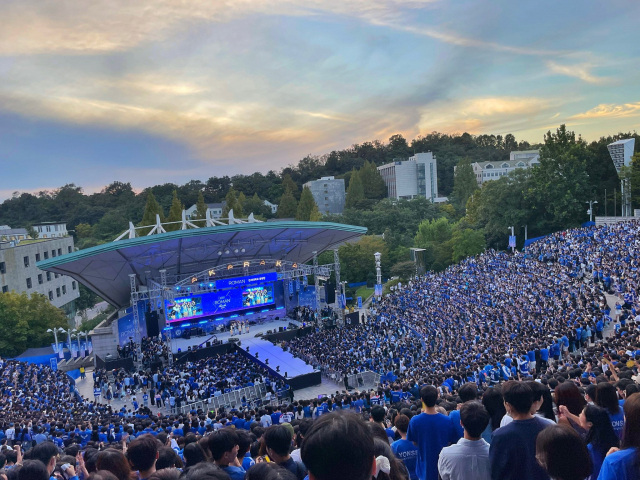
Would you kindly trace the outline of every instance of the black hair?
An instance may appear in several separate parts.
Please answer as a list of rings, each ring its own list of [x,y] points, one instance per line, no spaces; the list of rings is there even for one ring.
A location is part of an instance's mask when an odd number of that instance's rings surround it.
[[[245,475],[245,480],[296,480],[296,476],[288,470],[274,463],[259,463],[252,466]]]
[[[471,401],[463,404],[460,410],[460,420],[463,427],[472,438],[479,438],[489,424],[490,418],[489,414],[483,405],[479,402],[475,401]]]
[[[198,463],[206,461],[205,453],[204,452],[198,443],[190,443],[184,447],[183,455],[187,467],[192,467]]]
[[[379,423],[383,421],[386,413],[383,406],[378,405],[374,405],[371,409],[371,416],[374,422],[378,422]]]
[[[22,468],[18,471],[18,480],[49,480],[50,476],[46,465],[42,461],[38,460],[27,460],[23,462]]]
[[[502,388],[502,392],[505,402],[510,404],[518,413],[523,414],[529,413],[533,402],[533,393],[531,387],[524,382],[514,381],[512,380],[505,383]]]
[[[156,463],[156,470],[159,470],[167,468],[175,467],[178,456],[176,452],[170,447],[163,447],[159,449],[159,455],[158,459]]]
[[[251,437],[249,433],[245,430],[237,430],[236,432],[237,440],[239,448],[238,453],[238,457],[241,458],[249,451],[251,444]]]
[[[458,391],[458,395],[463,403],[477,399],[478,393],[477,385],[474,383],[466,383],[460,387]]]
[[[365,424],[356,414],[350,413],[343,414],[337,413],[332,413],[321,416],[312,426],[305,437],[301,451],[301,458],[304,464],[317,480],[333,480],[337,478],[347,478],[351,480],[369,480],[374,459],[374,441]]]
[[[588,477],[592,472],[592,460],[586,445],[573,428],[561,425],[552,425],[542,430],[538,435],[536,441],[536,457],[541,466],[545,469],[551,478],[562,480],[582,480]]]
[[[619,442],[612,425],[607,410],[595,405],[588,404],[584,410],[585,419],[592,424],[588,432],[585,440],[587,444],[590,444],[604,457],[611,447],[619,447]]]
[[[229,480],[229,476],[225,471],[213,464],[204,462],[201,462],[189,469],[185,476],[184,475],[185,480]]]
[[[47,466],[52,458],[58,455],[58,449],[54,443],[47,441],[45,441],[33,447],[29,452],[30,454],[30,459],[34,460],[38,460]]]
[[[236,435],[234,431],[225,428],[210,436],[209,437],[209,447],[213,460],[216,461],[220,460],[225,453],[233,449],[238,443]]]
[[[491,429],[494,431],[500,428],[501,421],[506,413],[504,402],[500,387],[494,387],[486,389],[482,397],[482,402],[491,418]]]
[[[595,404],[607,410],[612,415],[620,414],[620,408],[615,387],[609,383],[599,383],[596,388],[596,395],[594,401]]]
[[[131,442],[128,446],[126,456],[136,470],[145,471],[153,467],[158,451],[158,444],[156,438],[150,434],[144,434]]]
[[[437,400],[438,394],[437,390],[434,386],[428,385],[420,388],[420,397],[425,406],[430,408],[435,406]]]
[[[281,456],[285,456],[289,454],[291,446],[292,438],[290,431],[288,428],[282,425],[274,425],[269,427],[268,427],[264,435],[264,439],[266,447],[272,449],[277,454]]]

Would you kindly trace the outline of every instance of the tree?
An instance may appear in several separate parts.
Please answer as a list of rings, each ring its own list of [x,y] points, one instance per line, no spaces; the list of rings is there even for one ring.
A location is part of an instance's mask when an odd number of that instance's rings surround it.
[[[315,203],[310,214],[310,216],[309,220],[312,221],[319,221],[322,219],[322,215],[318,207]]]
[[[15,357],[30,347],[39,347],[53,343],[53,336],[45,330],[67,326],[67,319],[61,310],[53,306],[45,296],[37,293],[33,293],[30,297],[24,292],[20,294],[13,292],[8,292],[0,295],[0,356],[5,357]]]
[[[279,218],[295,218],[297,211],[297,207],[298,205],[296,199],[290,191],[286,191],[282,196],[279,203],[277,212]]]
[[[381,199],[386,197],[387,193],[387,189],[383,179],[375,165],[365,160],[363,167],[358,172],[364,191],[365,198],[370,199]]]
[[[233,210],[234,217],[237,217],[237,197],[236,192],[233,186],[229,188],[229,189],[225,197],[225,201],[226,203],[225,207],[223,211],[223,217],[227,217],[230,211]]]
[[[181,222],[182,218],[182,212],[184,208],[182,204],[177,195],[177,190],[173,190],[173,196],[171,206],[167,220],[169,223],[174,222]],[[164,227],[166,231],[176,231],[181,229],[181,223],[173,223]]]
[[[360,201],[364,200],[365,196],[364,192],[364,188],[358,172],[354,169],[351,175],[347,191],[346,202],[345,204],[346,208],[355,208]]]
[[[358,242],[351,244],[345,244],[339,248],[339,252],[341,271],[344,279],[351,283],[365,281],[372,272],[375,276],[375,264],[374,253],[380,252],[382,256],[382,267],[383,275],[387,276],[389,273],[389,252],[387,244],[381,237],[370,235],[362,236]]]
[[[264,217],[267,212],[267,209],[264,204],[263,200],[261,200],[257,193],[253,193],[255,194],[244,202],[244,211],[247,216],[252,213],[255,215],[260,215]]]
[[[40,236],[39,235],[35,228],[31,225],[27,225],[26,229],[27,231],[27,235],[32,239],[36,239]]]
[[[464,208],[468,200],[478,188],[476,177],[469,157],[466,157],[460,161],[455,170],[453,194],[456,203],[459,208]]]
[[[294,197],[297,200],[299,197],[298,185],[293,180],[290,174],[286,174],[283,179],[282,183],[283,191],[285,192],[289,191]]]
[[[408,280],[414,276],[416,271],[416,267],[415,262],[408,260],[410,261],[404,261],[397,263],[391,267],[391,275],[396,276],[404,280]]]
[[[79,297],[75,301],[75,305],[78,311],[82,312],[94,306],[102,300],[99,296],[89,289],[80,283],[79,286]]]
[[[234,211],[234,217],[239,218],[244,217],[244,206],[246,201],[246,197],[244,193],[240,192],[238,196],[238,197]]]
[[[452,238],[453,249],[452,254],[452,259],[454,263],[460,262],[462,260],[467,257],[477,255],[483,252],[486,248],[486,243],[482,231],[467,228],[461,229],[455,228]]]
[[[295,218],[296,220],[305,221],[309,221],[314,208],[317,210],[318,208],[313,196],[309,188],[308,187],[304,187],[299,201]]]
[[[91,237],[92,233],[92,228],[89,224],[83,223],[79,223],[81,224],[76,225],[75,230],[76,235],[78,239],[85,239]]]
[[[147,194],[147,198],[142,219],[139,225],[142,226],[149,226],[149,228],[138,230],[139,236],[147,235],[152,228],[156,223],[156,215],[160,215],[160,221],[164,223],[165,219],[164,214],[162,209],[151,190],[149,190]]]
[[[192,216],[192,220],[206,220],[206,214],[208,207],[205,202],[203,193],[200,190],[198,193],[198,197],[196,205],[196,210]]]
[[[452,241],[453,226],[444,216],[435,220],[425,220],[419,225],[418,232],[415,238],[415,246],[419,248],[424,248],[427,252],[427,260],[426,265],[427,269],[432,269],[436,271],[442,270],[452,263]]]

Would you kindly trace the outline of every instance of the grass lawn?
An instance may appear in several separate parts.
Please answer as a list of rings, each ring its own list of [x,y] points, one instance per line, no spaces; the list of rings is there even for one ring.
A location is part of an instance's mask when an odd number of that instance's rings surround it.
[[[374,289],[372,288],[367,288],[366,286],[362,286],[357,289],[355,294],[354,297],[354,304],[357,304],[357,297],[361,295],[363,303],[365,302],[367,298],[374,294]]]

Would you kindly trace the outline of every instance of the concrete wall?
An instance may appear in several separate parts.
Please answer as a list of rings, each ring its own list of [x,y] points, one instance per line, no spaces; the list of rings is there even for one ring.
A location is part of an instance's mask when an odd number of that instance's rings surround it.
[[[45,252],[48,258],[74,252],[73,237],[65,237],[31,243],[23,242],[14,247],[0,248],[0,262],[4,262],[6,271],[4,275],[0,274],[0,289],[5,286],[7,291],[24,292],[31,294],[35,292],[40,293],[49,298],[49,291],[52,296],[51,303],[55,306],[61,308],[79,297],[79,284],[70,277],[59,275],[49,272],[49,279],[47,279],[47,272],[41,270],[36,267],[36,261],[45,259]],[[28,288],[27,279],[31,279],[31,288]],[[25,266],[25,257],[28,257],[28,266]]]
[[[110,325],[111,326],[100,328],[96,328],[90,332],[93,348],[93,354],[99,356],[103,359],[105,359],[107,354],[111,354],[115,358],[117,358],[118,335],[117,320]]]
[[[319,209],[322,214],[342,214],[344,210],[345,200],[346,196],[344,179],[322,179],[305,183],[310,190]]]

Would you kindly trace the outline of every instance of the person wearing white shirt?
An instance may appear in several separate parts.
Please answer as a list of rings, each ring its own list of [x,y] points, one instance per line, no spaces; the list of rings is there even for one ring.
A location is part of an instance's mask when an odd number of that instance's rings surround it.
[[[476,401],[464,403],[460,410],[460,422],[464,430],[464,436],[456,444],[443,448],[440,454],[438,462],[438,472],[441,480],[465,480],[469,479],[480,480],[491,480],[491,467],[489,455],[490,446],[481,436],[489,423],[490,417],[483,405]]]

